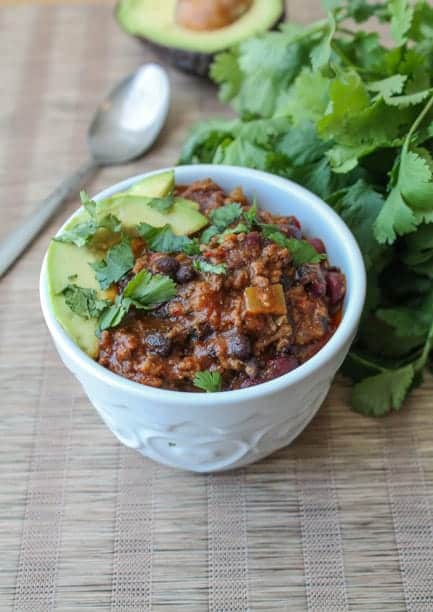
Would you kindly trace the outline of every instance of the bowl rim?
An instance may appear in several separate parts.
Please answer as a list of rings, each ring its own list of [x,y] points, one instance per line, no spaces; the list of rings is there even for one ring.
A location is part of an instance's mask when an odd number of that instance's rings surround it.
[[[248,388],[214,393],[200,393],[169,390],[144,385],[121,376],[110,371],[91,358],[70,338],[56,318],[51,307],[47,278],[47,251],[44,256],[39,283],[41,306],[45,321],[55,342],[73,363],[109,387],[114,387],[125,392],[154,402],[163,401],[168,404],[215,406],[262,398],[287,388],[305,379],[322,368],[340,352],[356,331],[364,303],[366,290],[366,274],[363,259],[358,245],[352,233],[343,220],[319,197],[293,181],[258,170],[235,166],[206,164],[193,164],[181,166],[173,166],[139,174],[123,180],[99,192],[93,199],[98,201],[125,189],[143,178],[170,170],[191,173],[199,169],[201,173],[211,177],[217,167],[219,173],[238,178],[240,184],[245,184],[252,175],[272,187],[283,189],[294,198],[308,201],[308,205],[314,209],[321,209],[347,254],[347,269],[343,271],[349,280],[346,307],[341,321],[336,331],[328,341],[315,355],[292,371],[274,379]],[[80,211],[79,207],[62,225],[56,234],[60,233],[65,225]]]

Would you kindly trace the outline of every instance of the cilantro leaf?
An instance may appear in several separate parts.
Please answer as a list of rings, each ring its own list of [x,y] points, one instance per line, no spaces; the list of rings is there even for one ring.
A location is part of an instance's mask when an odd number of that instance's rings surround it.
[[[369,82],[367,86],[369,90],[375,92],[379,93],[382,97],[389,97],[396,94],[401,94],[403,90],[405,83],[407,79],[407,75],[396,74],[377,81]]]
[[[189,256],[198,255],[201,253],[200,246],[200,244],[198,240],[194,238],[195,239],[188,239],[188,241],[184,243],[182,247],[182,251]]]
[[[109,249],[105,259],[90,264],[94,271],[96,278],[102,289],[106,289],[116,282],[120,280],[125,274],[131,270],[134,265],[134,256],[129,241],[124,238],[120,243]]]
[[[432,160],[429,153],[426,149],[419,148],[413,151],[404,147],[402,153],[400,164],[399,185],[402,194],[406,201],[414,207],[425,208],[433,208],[433,185]]]
[[[100,218],[96,216],[97,203],[89,198],[85,191],[81,191],[80,194],[82,204],[89,216],[88,220],[79,222],[70,228],[64,231],[53,239],[55,241],[74,244],[80,248],[88,245],[99,230],[104,229],[112,233],[119,233],[121,230],[121,223],[117,217],[110,213]]]
[[[175,284],[171,278],[167,276],[158,274],[154,275],[144,269],[137,274],[134,278],[129,281],[122,294],[116,297],[115,303],[111,305],[103,311],[99,320],[98,332],[114,327],[120,324],[123,319],[128,312],[131,306],[144,310],[149,310],[162,303],[170,300],[176,293],[176,288]]]
[[[156,252],[164,252],[169,253],[184,252],[188,254],[198,254],[200,251],[196,241],[186,236],[178,236],[172,232],[170,225],[166,225],[158,228],[145,223],[141,223],[136,228],[138,233],[146,242],[149,249]]]
[[[159,274],[153,275],[148,270],[142,270],[128,283],[123,292],[123,296],[130,299],[135,306],[140,309],[150,309],[159,304],[170,300],[176,293],[176,287],[174,281],[168,276]]]
[[[290,127],[285,134],[277,143],[277,151],[285,155],[293,166],[298,167],[320,160],[330,145],[319,138],[313,123],[309,120],[303,119],[295,126]]]
[[[388,5],[391,18],[391,33],[397,45],[400,46],[406,42],[408,32],[410,28],[413,16],[413,8],[408,0],[389,0]]]
[[[80,190],[80,198],[82,205],[91,218],[95,218],[96,214],[97,203],[93,200],[90,199],[86,191],[82,190],[81,192]]]
[[[249,207],[248,210],[244,211],[243,216],[244,219],[248,226],[250,227],[258,223],[257,215],[258,211],[258,207],[256,199],[254,198],[252,206]]]
[[[173,206],[174,202],[174,198],[173,194],[167,195],[169,196],[158,198],[156,197],[151,199],[148,203],[150,207],[164,214],[170,211]]]
[[[104,310],[101,315],[99,320],[97,334],[98,336],[100,332],[119,325],[128,311],[131,303],[122,300],[121,296],[117,296],[114,304]]]
[[[227,268],[226,264],[222,263],[218,264],[214,264],[210,262],[203,259],[197,259],[193,261],[193,265],[194,269],[200,272],[206,273],[210,273],[219,275],[226,274]]]
[[[244,223],[240,222],[235,227],[224,230],[219,236],[219,243],[222,243],[226,237],[226,236],[234,234],[245,233],[247,233],[249,230],[248,226]]]
[[[210,393],[213,392],[217,392],[221,391],[222,385],[222,380],[220,372],[202,371],[196,373],[193,380],[193,384],[198,388]]]
[[[208,244],[212,238],[214,236],[219,234],[220,230],[215,225],[211,225],[205,229],[202,233],[200,237],[200,241],[204,244]]]
[[[326,258],[326,255],[318,253],[311,244],[306,241],[293,238],[289,238],[281,232],[273,224],[260,224],[260,228],[265,238],[271,240],[280,246],[288,249],[292,256],[295,265],[299,265],[307,263],[317,263]]]
[[[336,30],[336,23],[334,15],[332,13],[328,13],[328,18],[329,24],[327,27],[321,42],[314,46],[310,54],[310,58],[313,71],[319,70],[329,63],[332,49],[331,47],[331,43]]]
[[[242,73],[238,63],[239,55],[238,50],[232,48],[231,50],[218,54],[215,59],[211,67],[210,74],[214,81],[221,84],[219,96],[222,101],[228,101],[238,94],[242,78]]]
[[[395,370],[385,370],[379,374],[366,378],[354,386],[352,397],[353,408],[357,411],[370,416],[382,416],[393,410],[399,410],[409,390],[414,378],[415,373],[412,364]]]
[[[69,229],[65,230],[59,235],[53,238],[53,241],[74,244],[78,247],[84,247],[91,241],[97,230],[97,225],[92,219],[90,221],[79,223]]]
[[[366,267],[368,270],[374,266],[381,267],[384,260],[385,247],[376,240],[373,229],[376,220],[383,206],[383,197],[363,180],[359,180],[346,190],[333,206],[334,208],[351,228],[355,236],[363,254]]]
[[[91,319],[96,318],[111,304],[108,300],[99,299],[95,290],[80,287],[75,284],[68,284],[60,293],[64,296],[66,305],[76,314],[85,319]]]
[[[219,231],[223,231],[225,229],[234,222],[239,220],[242,214],[242,209],[240,204],[236,203],[230,203],[220,207],[212,210],[209,216],[212,223]]]
[[[397,234],[401,235],[412,232],[416,227],[416,219],[414,213],[407,205],[403,199],[400,191],[398,187],[394,187],[385,202],[374,224],[374,233],[377,240],[380,244],[391,243],[395,241]]]
[[[385,102],[388,106],[396,106],[402,108],[410,106],[419,104],[427,98],[431,92],[431,90],[426,90],[414,93],[405,95],[392,96],[390,95],[384,95],[383,98]]]
[[[425,336],[429,327],[424,320],[414,316],[414,312],[412,308],[404,307],[395,307],[397,308],[378,309],[376,312],[376,316],[394,328],[396,335],[404,338],[414,336]]]
[[[122,228],[121,221],[113,214],[109,213],[98,220],[97,225],[97,229],[105,229],[112,233],[120,233]]]

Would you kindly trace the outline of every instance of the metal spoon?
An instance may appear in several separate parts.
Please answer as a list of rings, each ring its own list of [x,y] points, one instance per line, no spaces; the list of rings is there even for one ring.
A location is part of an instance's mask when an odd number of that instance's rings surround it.
[[[87,177],[99,167],[121,164],[138,157],[148,150],[159,134],[167,116],[170,98],[170,86],[166,71],[158,65],[150,63],[143,66],[119,83],[97,109],[89,127],[88,136],[88,145],[91,158],[73,174],[67,178],[39,205],[38,209],[0,243],[0,278],[12,264],[33,240],[66,199],[77,193]]]

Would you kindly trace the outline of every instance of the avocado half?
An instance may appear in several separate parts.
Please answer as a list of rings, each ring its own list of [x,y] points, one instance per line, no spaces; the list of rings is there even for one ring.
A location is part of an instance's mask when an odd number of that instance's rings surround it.
[[[284,18],[284,0],[252,0],[250,8],[231,24],[212,30],[195,30],[181,26],[176,21],[176,0],[119,0],[115,12],[118,23],[127,33],[134,35],[150,44],[159,54],[164,59],[183,71],[206,77],[215,54],[235,45],[243,40],[266,30],[274,29]]]

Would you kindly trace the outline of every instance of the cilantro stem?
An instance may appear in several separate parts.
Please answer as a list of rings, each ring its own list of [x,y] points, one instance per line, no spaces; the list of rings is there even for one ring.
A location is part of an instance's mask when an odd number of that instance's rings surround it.
[[[346,27],[338,27],[337,30],[342,33],[344,33],[348,35],[355,36],[356,34],[356,32],[355,31],[350,29]]]
[[[344,63],[353,68],[359,71],[360,69],[349,59],[345,53],[338,45],[337,41],[333,40],[332,39],[331,46],[333,50],[340,58]]]
[[[407,152],[411,139],[413,135],[420,125],[428,113],[431,108],[433,104],[433,95],[432,95],[410,128],[403,145],[403,152]]]
[[[355,360],[362,365],[363,365],[370,369],[375,369],[380,372],[383,373],[387,371],[387,368],[382,367],[377,364],[370,361],[369,360],[362,357],[358,354],[351,351],[350,356],[350,357]]]
[[[414,367],[415,370],[418,371],[423,369],[426,363],[431,349],[432,349],[433,339],[433,321],[432,321],[421,355],[417,361]]]

